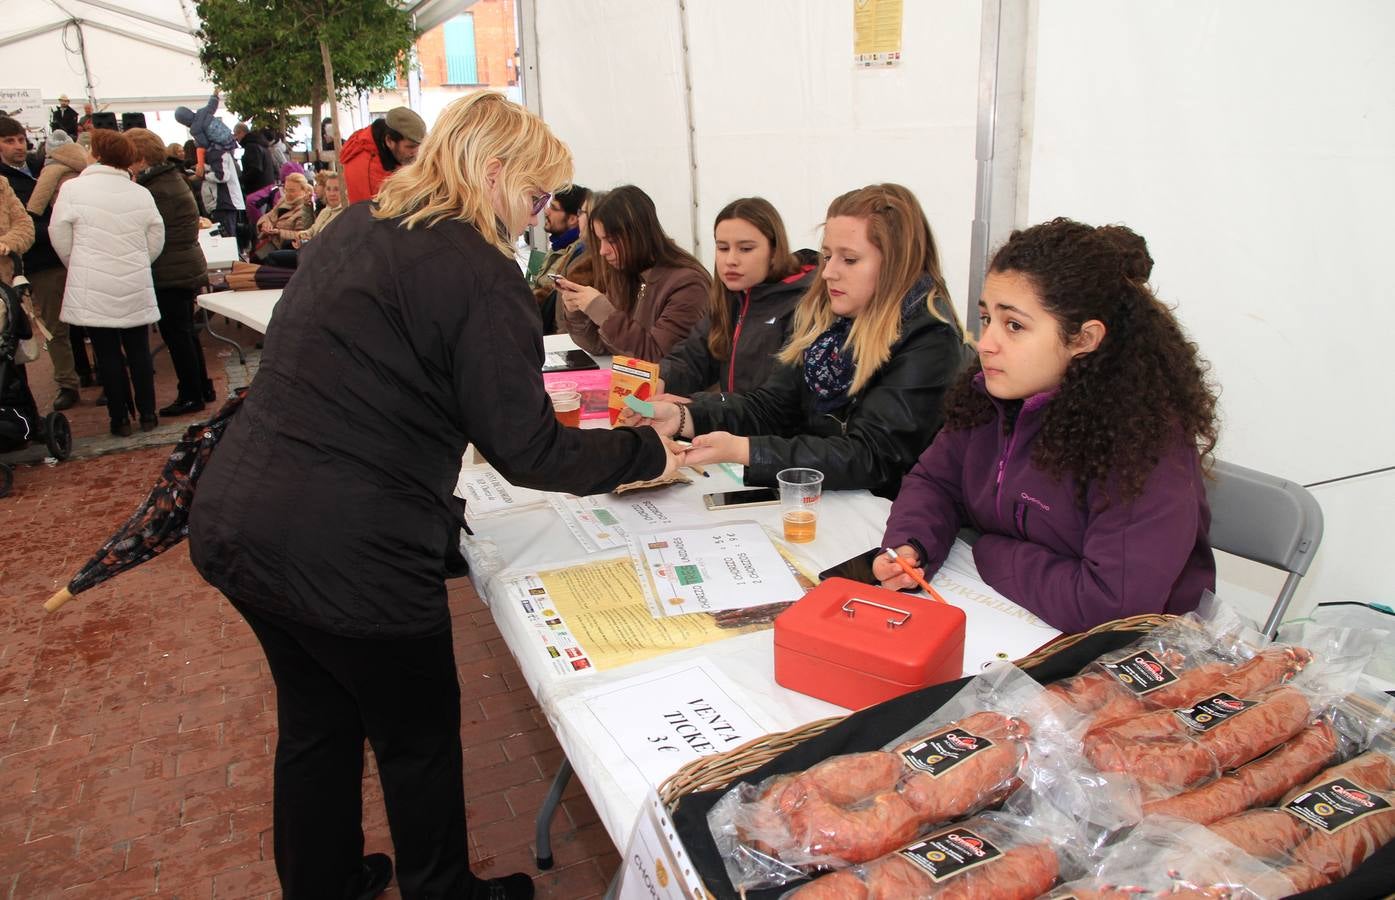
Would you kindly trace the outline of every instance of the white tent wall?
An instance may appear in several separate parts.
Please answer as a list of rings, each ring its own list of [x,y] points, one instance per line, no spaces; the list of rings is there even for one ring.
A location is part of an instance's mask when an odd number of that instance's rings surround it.
[[[1395,463],[1395,421],[1383,402],[1394,384],[1382,340],[1395,331],[1387,255],[1390,211],[1395,208],[1395,55],[1395,5],[1373,0],[1276,4],[1257,0],[1120,3],[1115,0],[1053,0],[1037,4],[1032,123],[1024,170],[1030,173],[1026,220],[1065,215],[1095,223],[1124,222],[1147,237],[1156,265],[1153,281],[1210,360],[1222,391],[1223,429],[1220,457],[1307,484]],[[1390,522],[1395,519],[1395,474],[1387,473],[1313,489],[1325,512],[1326,530],[1321,551],[1293,606],[1296,615],[1322,600],[1395,600]],[[1273,594],[1279,580],[1242,560],[1223,559],[1221,578]]]
[[[848,0],[705,0],[686,3],[697,187],[697,231],[694,235],[679,3],[639,0],[538,0],[536,5],[542,114],[577,156],[577,181],[600,189],[631,181],[653,195],[663,223],[676,240],[710,260],[712,220],[723,205],[740,196],[763,195],[779,208],[795,246],[818,247],[818,227],[831,198],[873,181],[899,181],[916,191],[935,230],[950,287],[958,307],[964,307],[974,195],[974,149],[980,19],[978,2],[906,3],[902,65],[888,70],[855,69],[852,56],[852,6]]]

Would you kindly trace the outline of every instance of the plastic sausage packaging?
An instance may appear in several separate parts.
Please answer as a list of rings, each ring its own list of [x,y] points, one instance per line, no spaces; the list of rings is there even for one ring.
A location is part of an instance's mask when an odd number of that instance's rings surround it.
[[[1081,720],[1069,708],[1051,699],[1035,681],[1009,664],[1000,664],[972,679],[937,712],[881,750],[835,756],[799,772],[770,777],[757,784],[737,784],[709,811],[708,824],[735,887],[749,889],[787,884],[819,869],[840,868],[877,859],[942,823],[965,817],[1003,800],[1022,784],[1037,731],[1060,736]]]
[[[1085,875],[1059,887],[1046,896],[1054,900],[1150,900],[1154,898],[1229,898],[1233,900],[1268,900],[1293,894],[1307,886],[1293,883],[1282,870],[1241,850],[1198,825],[1169,817],[1153,816],[1144,820]]]
[[[940,829],[874,861],[821,877],[785,895],[785,900],[942,900],[1027,900],[1041,895],[1057,882],[1062,863],[1057,844],[1060,837],[1015,816],[986,813],[957,825]]]

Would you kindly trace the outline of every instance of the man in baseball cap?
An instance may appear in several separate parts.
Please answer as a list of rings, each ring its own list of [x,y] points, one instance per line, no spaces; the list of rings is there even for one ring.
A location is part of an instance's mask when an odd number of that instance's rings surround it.
[[[418,114],[406,107],[395,107],[385,117],[354,133],[344,143],[339,162],[344,174],[344,186],[350,203],[375,197],[383,182],[397,169],[412,162],[426,136],[426,124]]]

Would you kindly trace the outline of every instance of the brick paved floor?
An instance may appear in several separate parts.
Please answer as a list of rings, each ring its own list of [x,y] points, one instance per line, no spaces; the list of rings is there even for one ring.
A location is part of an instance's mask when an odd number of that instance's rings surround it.
[[[169,448],[158,445],[18,470],[13,494],[0,504],[0,898],[168,896],[190,898],[279,897],[271,852],[271,755],[275,740],[275,693],[260,649],[243,619],[193,571],[183,546],[82,595],[58,614],[46,615],[39,604],[74,572],[145,496]],[[599,897],[619,858],[585,795],[573,783],[553,828],[556,869],[540,876],[533,867],[533,817],[562,755],[495,626],[467,578],[449,584],[464,711],[462,731],[472,864],[479,874],[535,873],[539,897]],[[392,851],[380,791],[369,753],[364,786],[364,818],[368,851]],[[93,415],[92,388],[75,418],[88,434],[105,430],[105,415]],[[174,397],[167,355],[157,358],[157,394],[163,404]],[[223,359],[210,343],[206,355],[224,396]],[[43,377],[32,371],[42,409],[52,401]]]

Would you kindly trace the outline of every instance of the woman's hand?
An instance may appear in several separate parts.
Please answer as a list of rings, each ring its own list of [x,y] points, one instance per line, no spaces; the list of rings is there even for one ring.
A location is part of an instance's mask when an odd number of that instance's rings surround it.
[[[726,462],[749,465],[750,445],[749,438],[719,431],[705,434],[695,437],[686,455],[687,464],[694,465]]]
[[[269,234],[273,231],[274,225],[269,215],[264,215],[258,220],[257,227],[259,233],[264,235]]]
[[[675,443],[667,438],[662,438],[666,453],[666,463],[664,471],[661,477],[666,478],[674,475],[678,469],[686,464],[685,458],[686,452],[684,446]]]
[[[555,283],[559,295],[562,300],[567,311],[586,313],[593,301],[600,296],[600,292],[594,288],[578,284],[563,278],[558,278]]]
[[[883,552],[879,551],[872,561],[872,573],[884,588],[895,590],[918,587],[915,581],[894,561]],[[919,556],[915,549],[906,544],[896,548],[897,555],[905,559],[913,565],[917,574],[922,578],[926,577]]]
[[[657,400],[652,402],[656,413],[652,418],[643,417],[626,406],[621,409],[617,424],[628,427],[650,426],[664,438],[683,437],[677,434],[680,421],[677,404]]]
[[[11,251],[8,245],[0,241],[0,256],[8,256]]]

